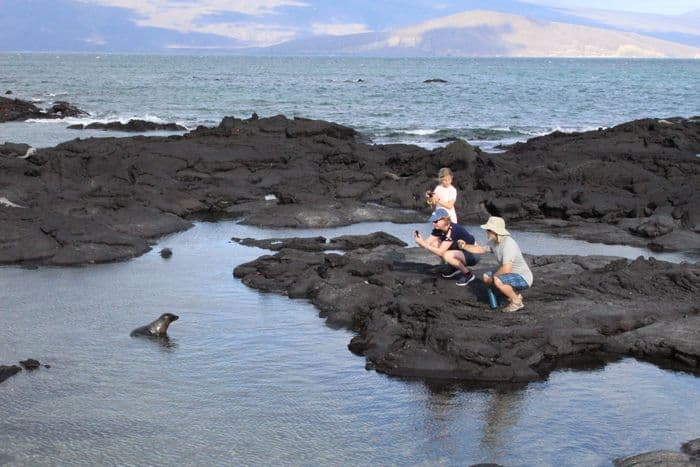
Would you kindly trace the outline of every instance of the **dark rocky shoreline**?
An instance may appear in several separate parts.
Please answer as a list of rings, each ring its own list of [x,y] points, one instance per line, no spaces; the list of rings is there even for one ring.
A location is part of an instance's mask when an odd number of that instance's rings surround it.
[[[558,233],[601,242],[646,246],[658,250],[700,251],[700,138],[699,119],[639,120],[605,130],[574,134],[553,134],[516,145],[504,154],[490,155],[460,140],[432,151],[409,145],[372,145],[361,141],[354,129],[323,121],[254,116],[246,120],[228,117],[216,128],[201,127],[182,136],[77,139],[18,158],[0,146],[0,198],[7,201],[0,204],[0,264],[46,264],[73,265],[123,260],[145,253],[155,237],[189,228],[193,219],[245,218],[244,223],[269,227],[330,227],[366,221],[422,222],[427,211],[422,193],[436,184],[434,177],[441,166],[451,166],[459,192],[458,213],[462,222],[482,222],[489,213],[504,216],[511,226]]]
[[[648,452],[631,456],[615,459],[613,462],[615,467],[653,467],[657,466],[672,467],[687,467],[700,466],[700,437],[682,444],[680,452],[665,450]]]
[[[491,383],[532,381],[544,378],[564,361],[576,361],[594,355],[599,358],[637,357],[700,375],[700,306],[697,301],[700,284],[700,264],[675,264],[640,258],[633,261],[617,258],[589,256],[528,256],[537,282],[525,294],[526,310],[512,315],[489,310],[484,285],[478,280],[466,287],[456,287],[453,280],[441,278],[435,271],[435,258],[421,249],[399,247],[383,233],[384,244],[379,246],[375,235],[366,239],[334,240],[326,243],[315,239],[272,239],[268,241],[278,252],[238,266],[233,273],[246,284],[258,290],[309,299],[332,326],[346,327],[357,333],[349,345],[350,351],[366,357],[368,368],[392,375],[424,378],[459,379]],[[485,257],[474,269],[479,278],[481,272],[496,269],[492,258]],[[326,250],[335,250],[340,242],[352,250],[343,255],[319,251],[319,244]]]
[[[12,99],[0,96],[0,122],[17,121],[24,121],[30,119],[58,119],[70,117],[90,115],[69,103],[64,101],[56,101],[48,109],[41,109],[34,104],[30,102],[19,99]]]
[[[97,122],[86,124],[78,124],[67,126],[68,129],[82,130],[87,129],[97,129],[107,131],[138,132],[157,131],[185,131],[188,129],[175,123],[159,123],[137,119],[132,119],[125,123],[115,121],[103,123]]]
[[[41,364],[38,360],[30,358],[19,362],[21,366],[15,365],[0,365],[0,383],[22,371],[22,367],[23,369],[29,372],[33,371],[39,368]],[[50,365],[44,365],[45,368],[50,368]]]

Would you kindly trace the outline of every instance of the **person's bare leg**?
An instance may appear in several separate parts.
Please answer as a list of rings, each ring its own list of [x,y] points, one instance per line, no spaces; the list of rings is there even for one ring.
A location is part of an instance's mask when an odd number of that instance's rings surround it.
[[[464,255],[460,252],[455,250],[449,250],[444,253],[443,258],[446,262],[457,269],[459,269],[463,274],[467,275],[471,272],[466,266]]]
[[[516,303],[521,303],[521,299],[519,294],[509,285],[502,282],[498,277],[499,276],[494,276],[493,281],[494,284],[499,291],[508,298],[511,303],[515,302]]]

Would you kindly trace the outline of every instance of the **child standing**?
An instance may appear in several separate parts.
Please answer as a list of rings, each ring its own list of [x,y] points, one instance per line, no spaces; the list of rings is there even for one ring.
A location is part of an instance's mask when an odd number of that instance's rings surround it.
[[[452,171],[448,167],[444,167],[439,170],[438,177],[440,183],[432,192],[428,191],[426,195],[429,204],[433,205],[436,208],[445,208],[450,215],[450,219],[452,223],[457,223],[457,215],[454,207],[457,199],[457,189],[452,185],[453,177]]]

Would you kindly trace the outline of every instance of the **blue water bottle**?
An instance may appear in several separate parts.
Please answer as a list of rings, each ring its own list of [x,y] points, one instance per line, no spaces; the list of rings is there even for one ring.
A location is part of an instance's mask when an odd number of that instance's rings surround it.
[[[495,294],[492,288],[488,286],[487,290],[489,305],[491,309],[496,309],[498,306],[498,302]]]

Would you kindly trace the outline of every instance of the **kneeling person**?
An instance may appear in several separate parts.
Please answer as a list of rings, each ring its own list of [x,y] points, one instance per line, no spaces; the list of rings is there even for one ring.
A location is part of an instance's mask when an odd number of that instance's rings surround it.
[[[458,240],[468,245],[474,245],[474,238],[467,229],[459,224],[451,222],[449,212],[443,208],[437,208],[429,220],[433,225],[433,230],[428,238],[424,239],[417,230],[414,234],[415,240],[417,244],[443,259],[453,269],[442,276],[447,278],[455,276],[461,273],[462,277],[455,284],[459,286],[465,286],[475,279],[474,274],[467,268],[476,264],[478,260],[475,256],[468,252],[461,251],[458,245]]]
[[[459,242],[459,247],[470,253],[480,254],[489,252],[494,253],[499,264],[499,268],[494,272],[488,272],[484,274],[482,279],[485,284],[494,286],[511,302],[502,311],[507,312],[516,312],[524,307],[522,295],[518,291],[527,289],[532,285],[533,275],[523,256],[519,246],[505,227],[505,221],[499,217],[491,216],[485,224],[480,226],[487,232],[488,243],[485,247],[465,242]]]

